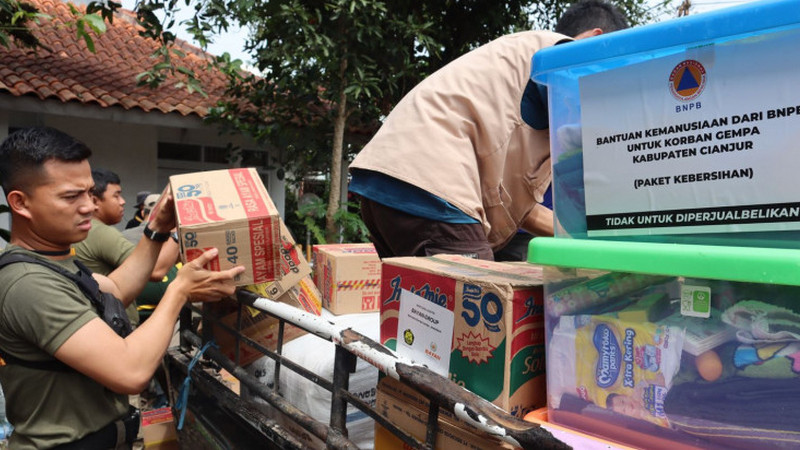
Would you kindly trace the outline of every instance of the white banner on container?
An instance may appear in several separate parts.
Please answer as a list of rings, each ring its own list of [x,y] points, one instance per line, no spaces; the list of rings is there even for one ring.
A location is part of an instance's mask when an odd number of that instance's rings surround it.
[[[424,298],[403,289],[400,294],[400,305],[398,321],[397,342],[397,353],[415,361],[427,365],[429,369],[444,377],[449,377],[449,371],[454,323],[454,316],[453,312]]]
[[[606,236],[783,230],[800,230],[800,190],[796,187],[800,177],[800,83],[796,80],[800,70],[796,31],[763,38],[756,37],[731,43],[702,46],[674,55],[587,76],[580,81],[582,135],[587,226],[589,236]]]

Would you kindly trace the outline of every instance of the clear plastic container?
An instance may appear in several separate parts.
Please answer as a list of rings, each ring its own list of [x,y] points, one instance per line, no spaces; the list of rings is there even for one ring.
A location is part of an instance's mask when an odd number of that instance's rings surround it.
[[[800,424],[793,406],[800,396],[800,250],[549,238],[535,238],[530,245],[528,262],[544,265],[547,393],[549,421],[632,446],[646,448],[799,448]]]

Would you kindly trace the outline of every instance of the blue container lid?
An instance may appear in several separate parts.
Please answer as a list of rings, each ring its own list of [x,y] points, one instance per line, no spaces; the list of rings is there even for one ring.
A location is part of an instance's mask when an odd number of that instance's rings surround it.
[[[651,53],[655,56],[660,53],[668,54],[681,49],[740,38],[750,35],[758,35],[770,31],[800,27],[800,2],[796,0],[763,0],[727,8],[627,29],[540,50],[535,53],[532,62],[531,79],[547,84],[549,75],[555,72],[641,53]]]

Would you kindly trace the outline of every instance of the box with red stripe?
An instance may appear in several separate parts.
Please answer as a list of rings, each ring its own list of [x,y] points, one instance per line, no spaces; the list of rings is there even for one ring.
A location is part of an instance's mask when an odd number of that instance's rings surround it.
[[[519,418],[545,404],[543,284],[541,267],[525,263],[482,261],[455,255],[437,255],[433,257],[407,257],[385,258],[382,262],[382,279],[380,295],[380,343],[401,354],[423,364]]]
[[[381,273],[381,262],[372,243],[343,243],[341,244],[325,244],[313,246],[314,273],[315,281],[322,294],[323,305],[326,309],[335,314],[346,314],[379,311],[378,296],[380,291]]]
[[[248,269],[236,279],[236,285],[245,285],[272,281],[281,279],[281,257],[280,216],[256,170],[252,168],[237,168],[176,175],[170,177],[170,185],[174,196],[182,259],[184,263],[191,261],[208,249],[215,247],[220,251],[218,257],[207,265],[211,270],[224,270],[241,264]]]

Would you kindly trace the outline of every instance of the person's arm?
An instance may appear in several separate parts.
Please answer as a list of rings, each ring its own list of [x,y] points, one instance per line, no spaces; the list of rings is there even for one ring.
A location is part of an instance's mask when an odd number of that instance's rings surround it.
[[[219,272],[206,270],[201,267],[218,254],[217,249],[211,249],[193,261],[183,266],[174,281],[170,284],[160,302],[148,319],[124,339],[119,336],[100,318],[93,319],[73,334],[59,347],[54,356],[71,367],[90,377],[114,392],[126,394],[135,394],[141,392],[149,382],[168,347],[179,312],[187,301],[212,301],[234,294],[233,278],[245,270],[242,266]]]
[[[172,267],[178,262],[179,252],[179,246],[172,238],[163,243],[153,270],[150,277],[150,281],[158,282],[162,281]]]
[[[117,287],[120,294],[119,298],[126,307],[139,295],[147,282],[151,279],[157,259],[164,243],[154,241],[146,237],[142,237],[133,252],[124,261],[120,266],[108,275]],[[146,226],[155,232],[168,234],[174,227],[175,220],[172,195],[165,192],[151,214],[150,221]],[[158,281],[164,278],[162,274]]]
[[[531,211],[522,222],[521,227],[535,236],[547,236],[552,237],[554,234],[554,219],[552,210],[551,210],[537,203]]]

